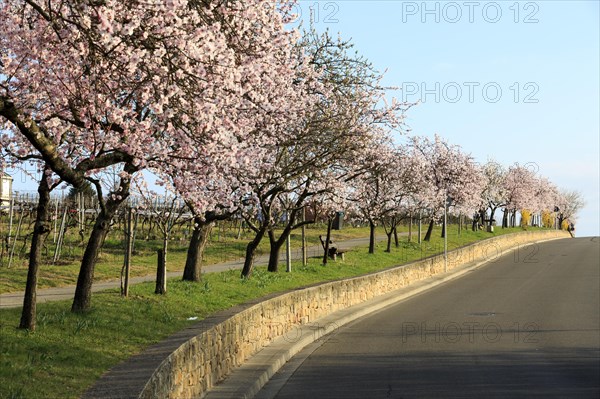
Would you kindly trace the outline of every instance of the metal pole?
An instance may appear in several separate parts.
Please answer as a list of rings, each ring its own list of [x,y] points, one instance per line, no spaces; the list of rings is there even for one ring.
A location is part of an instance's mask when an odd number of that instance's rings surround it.
[[[12,242],[12,249],[9,256],[8,264],[8,268],[10,268],[11,267],[18,238],[20,234],[22,224],[24,216],[23,205],[21,205],[21,213],[20,215],[18,224],[16,234]]]
[[[66,221],[67,208],[66,204],[64,209],[58,237],[58,240],[56,244],[54,257],[53,259],[53,263],[55,264],[59,258],[61,250],[62,245],[64,240],[65,225]]]
[[[289,234],[286,240],[286,272],[290,272],[292,271],[291,264],[291,250],[290,239]]]
[[[14,198],[15,197],[11,196],[9,204],[9,212],[10,216],[9,217],[9,222],[7,242],[7,252],[10,248],[10,246],[12,234],[13,221],[14,203]]]
[[[302,262],[303,266],[307,266],[307,256],[306,235],[306,226],[302,225],[301,232],[302,230]],[[302,213],[302,221],[305,222],[306,216],[305,208],[303,208]]]
[[[447,193],[446,191],[444,202],[444,223],[443,227],[444,231],[444,272],[447,272],[447,231],[448,233],[447,224],[447,206],[448,200]]]
[[[419,209],[419,213],[418,228],[418,243],[421,244],[422,238],[422,211],[423,210]]]
[[[56,202],[54,216],[54,228],[53,239],[53,243],[56,244],[57,239],[57,235],[58,225],[57,227],[58,221],[58,212],[59,204],[59,200],[57,197]]]
[[[289,233],[286,239],[286,272],[291,272],[291,248],[290,239],[290,235]],[[289,223],[288,216],[289,218],[289,213],[286,212],[286,222]]]

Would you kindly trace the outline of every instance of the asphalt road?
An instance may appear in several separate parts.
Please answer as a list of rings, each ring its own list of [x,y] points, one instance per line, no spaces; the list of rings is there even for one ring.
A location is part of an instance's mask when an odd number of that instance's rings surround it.
[[[322,341],[308,347],[282,368],[257,396],[257,398],[489,398],[600,398],[600,242],[597,237],[559,240],[532,245],[503,257],[462,277],[340,328]]]

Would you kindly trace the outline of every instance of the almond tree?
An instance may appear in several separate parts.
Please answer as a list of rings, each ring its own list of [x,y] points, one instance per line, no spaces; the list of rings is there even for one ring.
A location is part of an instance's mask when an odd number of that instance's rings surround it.
[[[488,222],[491,226],[495,217],[495,212],[499,209],[505,208],[507,200],[505,188],[506,170],[502,165],[492,160],[490,160],[481,167],[483,181],[481,196],[482,201],[477,213],[478,216],[473,219],[473,229],[475,232],[477,223],[480,218],[484,224],[489,210]]]
[[[61,183],[61,180],[56,178],[52,171],[47,165],[41,164],[36,165],[41,168],[38,183],[38,200],[36,211],[35,223],[33,229],[29,254],[28,271],[23,304],[19,328],[33,331],[36,327],[36,301],[38,272],[41,262],[43,245],[48,233],[52,230],[49,221],[49,216],[50,212],[49,208],[51,191]],[[2,148],[0,162],[3,167],[7,164],[23,160],[25,159],[14,155]]]
[[[391,252],[392,237],[394,237],[396,242],[396,246],[398,246],[398,238],[397,227],[400,221],[410,214],[414,196],[419,192],[422,184],[420,169],[421,165],[418,158],[412,157],[407,148],[399,147],[393,150],[391,161],[385,173],[387,174],[385,188],[381,191],[383,203],[387,205],[387,209],[379,220],[383,226],[387,237],[387,243],[386,252]],[[374,233],[372,237],[374,240]]]
[[[486,179],[484,172],[478,163],[474,162],[470,155],[463,154],[463,158],[461,168],[463,174],[461,179],[449,190],[448,207],[448,212],[458,217],[465,215],[473,214],[480,209],[485,200],[482,195],[481,188],[485,183]],[[493,214],[489,219],[490,226],[492,224]],[[443,230],[442,234],[446,233]]]
[[[561,189],[558,193],[557,201],[556,205],[559,209],[559,225],[561,226],[565,220],[571,223],[575,222],[578,212],[585,206],[585,202],[581,193],[575,190],[571,190]]]
[[[270,64],[272,52],[279,52],[279,44],[295,34],[284,29],[285,15],[273,3],[266,1],[208,4],[198,1],[116,1],[90,2],[80,1],[56,3],[24,0],[2,3],[0,13],[0,40],[2,73],[0,77],[0,113],[6,133],[2,136],[2,145],[23,156],[28,154],[41,159],[62,179],[76,187],[81,187],[86,179],[94,183],[98,191],[101,210],[84,253],[72,310],[81,311],[89,308],[94,267],[98,253],[116,210],[129,194],[129,178],[140,170],[170,157],[177,168],[188,168],[189,148],[221,148],[220,162],[230,163],[227,137],[242,137],[254,129],[250,118],[237,117],[252,103],[257,108],[278,108],[278,97],[265,97],[261,88],[278,83],[270,78],[282,72]],[[121,183],[105,196],[97,172],[111,165],[122,165]]]
[[[471,156],[462,152],[459,146],[450,144],[436,134],[434,140],[423,137],[413,137],[411,145],[416,155],[422,157],[422,162],[426,165],[423,176],[424,184],[422,188],[422,193],[430,213],[430,222],[424,240],[429,242],[435,221],[442,213],[445,205],[466,208],[475,208],[480,201],[481,176]],[[442,236],[446,233],[443,225]]]
[[[381,132],[384,126],[394,128],[400,124],[406,105],[393,102],[388,105],[382,105],[386,89],[379,84],[381,77],[364,58],[349,53],[350,43],[333,39],[326,33],[321,36],[309,31],[298,46],[298,65],[308,65],[314,72],[304,69],[298,72],[298,82],[314,81],[314,85],[308,85],[305,97],[311,99],[311,106],[306,108],[303,118],[290,121],[282,125],[278,140],[255,160],[260,164],[251,170],[257,174],[245,173],[240,178],[251,190],[248,194],[255,206],[246,208],[246,221],[256,236],[247,246],[246,259],[242,275],[246,278],[251,272],[255,249],[266,234],[269,238],[270,246],[269,271],[276,271],[281,247],[292,230],[308,222],[296,220],[305,204],[315,197],[335,189],[337,180],[348,180],[355,172],[357,162],[363,158],[362,153]],[[283,230],[277,238],[275,227],[283,221]]]
[[[397,155],[391,143],[384,139],[377,143],[373,143],[366,153],[362,162],[363,166],[361,171],[351,182],[352,188],[350,192],[349,201],[353,204],[354,212],[359,218],[368,223],[370,228],[369,253],[373,254],[375,250],[375,232],[376,226],[390,214],[396,210],[398,192],[395,185],[395,179]]]
[[[537,177],[532,181],[534,194],[527,203],[528,204],[524,208],[540,214],[544,212],[557,212],[557,217],[559,221],[558,226],[561,226],[562,221],[560,218],[560,212],[556,210],[560,208],[560,196],[558,188],[546,178],[542,176],[535,176]]]
[[[516,214],[519,209],[538,208],[533,202],[535,199],[537,185],[535,173],[530,169],[515,163],[508,168],[505,179],[506,204],[504,208],[502,227],[515,227],[516,223]]]

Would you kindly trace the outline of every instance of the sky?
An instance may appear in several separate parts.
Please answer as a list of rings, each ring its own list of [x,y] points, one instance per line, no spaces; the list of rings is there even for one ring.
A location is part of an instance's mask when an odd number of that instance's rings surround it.
[[[560,188],[580,191],[587,204],[580,212],[576,225],[577,236],[600,236],[599,190],[600,126],[599,1],[366,1],[341,0],[335,1],[301,1],[294,9],[304,27],[312,17],[317,31],[326,30],[352,40],[357,51],[366,57],[381,71],[385,71],[384,84],[399,88],[394,95],[400,100],[421,103],[409,110],[406,120],[413,134],[431,136],[437,134],[460,146],[480,163],[492,159],[506,166],[519,163],[548,178]]]
[[[599,0],[583,1],[383,1],[339,0],[335,1],[301,1],[293,7],[298,19],[292,25],[307,25],[311,17],[318,31],[328,30],[354,42],[357,51],[366,57],[381,71],[385,71],[384,85],[399,87],[394,95],[400,100],[421,103],[409,110],[406,121],[414,134],[430,136],[437,134],[460,146],[480,163],[492,159],[506,166],[519,163],[548,178],[560,188],[580,191],[587,204],[579,213],[575,229],[578,236],[600,236],[599,187],[600,129]],[[14,181],[14,190],[34,191],[36,186],[22,176]]]

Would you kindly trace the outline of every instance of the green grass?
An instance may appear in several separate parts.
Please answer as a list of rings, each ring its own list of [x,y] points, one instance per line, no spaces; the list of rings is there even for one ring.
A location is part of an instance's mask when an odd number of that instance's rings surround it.
[[[132,286],[130,298],[121,298],[115,289],[93,295],[93,310],[85,314],[73,314],[69,313],[70,301],[38,304],[38,327],[34,333],[17,329],[20,313],[19,309],[0,310],[0,398],[77,398],[104,372],[112,366],[191,323],[186,319],[193,316],[201,319],[213,313],[266,295],[316,283],[364,274],[430,255],[443,250],[443,243],[436,229],[432,242],[421,244],[402,242],[400,248],[393,248],[391,253],[384,253],[385,243],[380,243],[373,255],[368,255],[365,247],[348,252],[345,261],[330,262],[325,268],[317,258],[311,258],[307,266],[294,262],[292,273],[270,273],[258,267],[249,280],[240,280],[238,271],[206,274],[201,283],[184,282],[174,279],[169,281],[167,296],[153,295],[154,284],[150,283]],[[493,234],[479,232],[463,231],[460,237],[450,230],[448,241],[451,248],[503,233],[512,233],[521,229],[505,229]]]
[[[54,249],[51,236],[47,240],[47,249],[43,264],[40,268],[38,279],[38,288],[60,287],[76,284],[83,247],[78,238],[71,235],[66,240],[59,264],[52,264]],[[204,255],[204,264],[208,265],[243,258],[247,244],[252,238],[250,233],[246,232],[237,240],[237,229],[214,228]],[[119,278],[123,260],[124,246],[121,231],[112,231],[107,239],[95,269],[94,278],[96,282]],[[155,274],[157,261],[156,250],[162,248],[162,242],[157,240],[136,239],[130,274],[133,277]],[[14,264],[10,269],[5,266],[0,266],[0,293],[8,293],[24,290],[27,276],[27,254],[23,253],[19,258],[15,259]],[[188,243],[181,234],[176,234],[175,239],[169,242],[168,264],[168,271],[182,271],[184,267]],[[368,236],[368,228],[347,228],[340,231],[335,231],[334,236],[337,241],[353,238]],[[307,245],[320,245],[318,236],[326,234],[323,226],[314,226],[307,230]],[[301,234],[298,230],[291,235],[292,245],[296,248],[301,246]],[[264,239],[258,249],[258,255],[268,253],[268,239]],[[8,264],[7,259],[3,263]]]

